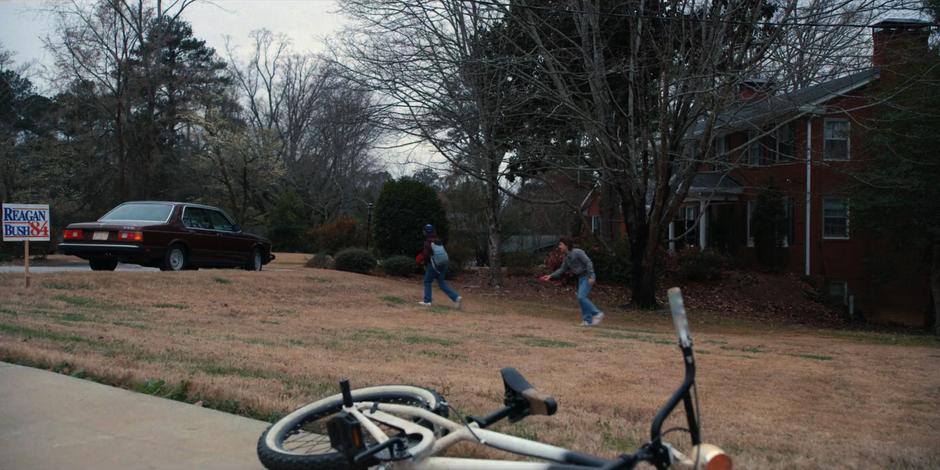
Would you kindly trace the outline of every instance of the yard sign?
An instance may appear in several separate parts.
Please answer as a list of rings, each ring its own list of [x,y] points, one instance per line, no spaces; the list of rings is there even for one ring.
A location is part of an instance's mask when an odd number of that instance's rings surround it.
[[[2,229],[4,242],[17,241],[24,241],[24,268],[26,279],[26,288],[30,286],[29,273],[29,240],[40,241],[49,241],[50,220],[49,213],[49,206],[41,204],[2,204]]]
[[[48,205],[34,204],[2,204],[2,225],[4,242],[17,241],[50,241],[49,234],[50,225]]]

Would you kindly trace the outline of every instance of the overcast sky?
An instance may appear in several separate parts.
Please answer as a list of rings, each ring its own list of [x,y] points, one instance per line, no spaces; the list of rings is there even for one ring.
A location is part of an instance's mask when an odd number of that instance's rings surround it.
[[[195,36],[205,40],[224,57],[226,35],[230,36],[235,45],[247,46],[249,39],[249,33],[253,30],[265,28],[277,33],[282,33],[293,39],[295,52],[322,51],[324,37],[338,31],[343,21],[342,15],[336,13],[337,7],[333,0],[216,0],[212,3],[201,2],[191,5],[184,14],[185,19],[191,23]],[[47,2],[40,0],[0,0],[0,43],[5,49],[14,53],[14,61],[18,64],[30,62],[47,65],[50,61],[43,49],[41,38],[49,33],[53,25],[51,15],[42,11],[49,6]]]
[[[190,22],[195,36],[205,41],[225,59],[225,37],[230,36],[233,44],[242,48],[242,54],[247,54],[251,31],[263,28],[286,35],[293,40],[294,52],[321,52],[324,48],[323,38],[339,31],[344,21],[334,0],[215,0],[211,3],[199,2],[188,7],[184,14],[185,19]],[[42,12],[49,7],[47,0],[0,0],[0,45],[14,54],[13,59],[16,65],[34,63],[27,74],[42,92],[47,92],[39,75],[43,65],[51,65],[51,57],[43,50],[42,37],[49,34],[53,25],[51,14]],[[431,158],[427,149],[410,147],[405,149],[381,151],[389,170],[396,175],[409,174],[419,168],[421,164],[404,164],[408,161],[426,162]]]

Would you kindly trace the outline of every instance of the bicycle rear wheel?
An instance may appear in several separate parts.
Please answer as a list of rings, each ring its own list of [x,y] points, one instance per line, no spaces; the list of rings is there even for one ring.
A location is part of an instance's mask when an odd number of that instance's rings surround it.
[[[259,438],[257,449],[259,459],[268,470],[281,470],[332,469],[343,470],[351,468],[343,455],[331,447],[327,429],[327,422],[342,409],[342,397],[340,393],[307,405],[285,416],[270,426]],[[433,390],[407,385],[385,385],[352,390],[353,400],[359,402],[365,401],[372,402],[402,404],[422,407],[442,416],[448,416],[448,411],[444,398]],[[375,444],[369,435],[366,443]]]

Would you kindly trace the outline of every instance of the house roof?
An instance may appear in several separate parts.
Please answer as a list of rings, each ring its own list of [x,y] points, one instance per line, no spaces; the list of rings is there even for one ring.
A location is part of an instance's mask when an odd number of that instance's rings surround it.
[[[871,28],[884,29],[925,29],[931,26],[933,24],[928,21],[920,19],[898,18],[887,18],[872,25]]]
[[[705,189],[710,190],[715,189],[741,192],[741,185],[729,175],[725,172],[713,171],[703,171],[695,174],[689,190],[698,190]]]
[[[767,122],[798,115],[811,110],[811,108],[837,97],[845,95],[871,82],[879,77],[879,69],[872,67],[855,73],[787,93],[770,97],[766,99],[754,102],[746,103],[723,112],[716,121],[716,128],[726,132],[751,129],[757,130]],[[704,123],[700,123],[695,128],[693,135],[700,134],[704,129]]]

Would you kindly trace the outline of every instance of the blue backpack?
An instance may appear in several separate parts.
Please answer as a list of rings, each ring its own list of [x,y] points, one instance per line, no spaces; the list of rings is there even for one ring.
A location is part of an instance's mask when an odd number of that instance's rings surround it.
[[[432,266],[435,270],[440,270],[440,268],[446,268],[449,262],[449,258],[447,253],[443,245],[435,243],[431,243],[432,256],[430,261]]]

